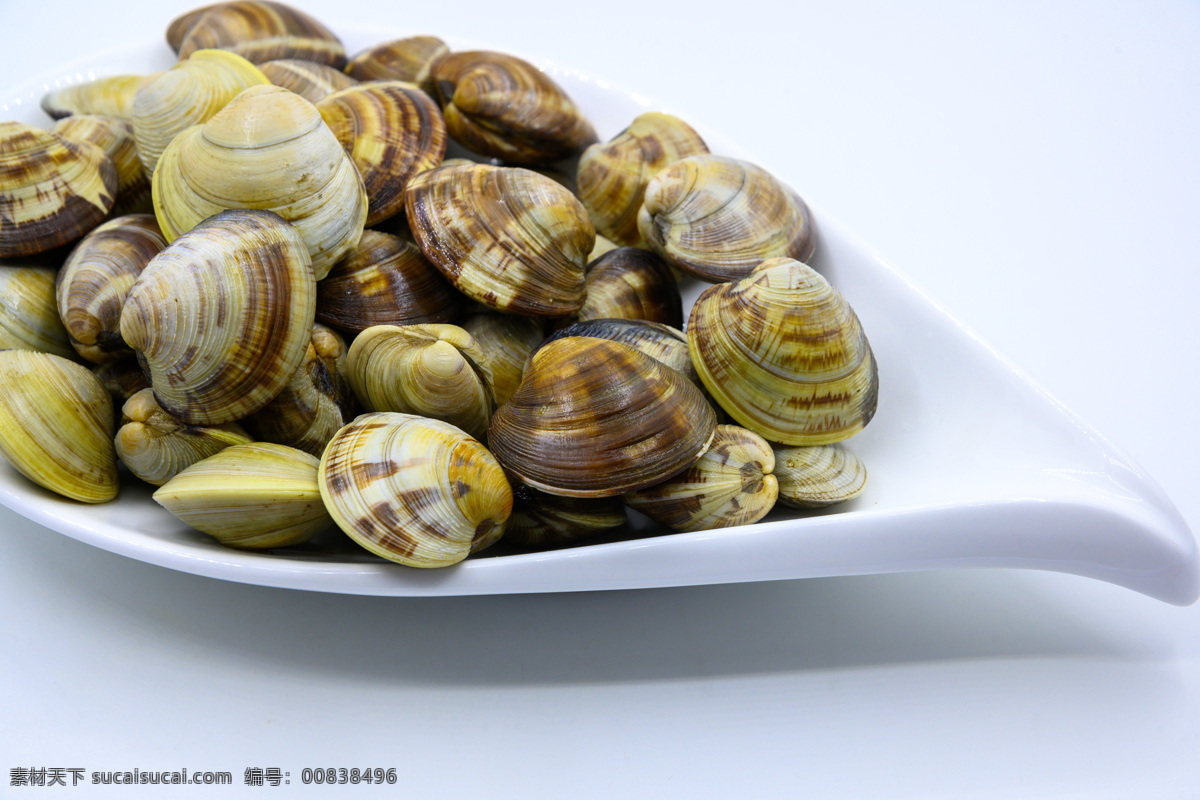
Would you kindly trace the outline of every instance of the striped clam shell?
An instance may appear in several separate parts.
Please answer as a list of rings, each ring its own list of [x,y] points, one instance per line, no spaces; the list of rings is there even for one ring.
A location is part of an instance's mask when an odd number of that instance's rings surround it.
[[[482,360],[480,366],[490,377],[497,404],[501,405],[509,399],[521,382],[527,361],[544,339],[542,322],[537,319],[497,313],[478,313],[470,316],[461,323],[461,327],[474,338],[478,345]]]
[[[436,92],[429,78],[433,60],[450,51],[445,42],[435,36],[420,35],[382,43],[357,53],[346,65],[345,73],[361,81],[380,80],[397,80],[416,84],[432,95]]]
[[[319,461],[310,454],[275,443],[255,442],[233,445],[183,470],[154,493],[153,499],[180,520],[233,548],[258,550],[301,544],[333,525],[323,505],[317,479]]]
[[[614,318],[586,320],[574,323],[548,336],[541,346],[560,339],[576,336],[604,339],[627,345],[679,372],[699,387],[701,382],[692,363],[686,335],[676,328],[667,325],[640,320]]]
[[[646,187],[643,204],[638,214],[638,229],[645,243],[675,267],[698,278],[714,282],[739,280],[766,259],[784,256],[803,261],[813,254],[817,240],[810,210],[799,195],[759,166],[727,157],[711,155],[693,155],[675,162],[658,172]]]
[[[263,85],[243,91],[203,125],[192,127],[175,138],[164,153],[153,180],[154,210],[164,234],[170,242],[211,216],[227,209],[243,208],[271,210],[293,225],[307,246],[317,280],[324,278],[334,264],[360,240],[368,208],[361,178],[356,169],[311,102],[281,87]]]
[[[692,360],[706,388],[735,421],[773,442],[791,445],[826,444],[846,439],[866,426],[875,413],[878,389],[877,363],[859,320],[847,301],[818,273],[796,260],[771,258],[739,282],[716,285],[705,291],[694,304],[688,324],[688,339]]]
[[[0,263],[0,349],[23,349],[50,353],[70,359],[75,359],[75,351],[71,346],[67,332],[60,319],[55,299],[55,287],[56,269],[39,265],[30,260],[20,259]]]
[[[624,525],[627,520],[624,500],[620,497],[582,498],[578,497],[565,497],[544,493],[523,484],[514,489],[514,508],[505,530],[505,541],[529,549],[547,549],[581,542]]]
[[[53,133],[20,122],[2,122],[0,126],[0,258],[35,255],[76,240],[100,223],[113,207],[118,181],[116,168],[100,148],[90,144],[73,142]]]
[[[167,42],[182,60],[197,51],[210,48],[232,51],[255,63],[281,59],[301,59],[326,64],[341,69],[346,63],[345,49],[338,38],[325,26],[310,16],[285,4],[263,0],[235,0],[197,8],[176,18],[169,24],[166,34]]]
[[[404,189],[413,175],[439,165],[445,153],[447,140],[445,124],[437,104],[415,85],[396,81],[364,83],[341,90],[322,99],[316,106],[325,122],[354,162],[363,180],[369,203],[366,224],[371,225],[404,211]]]
[[[588,265],[586,276],[586,300],[575,318],[579,320],[618,318],[647,320],[679,328],[683,325],[682,301],[677,282],[666,263],[654,253],[640,248],[620,247],[606,252]]]
[[[162,410],[155,399],[151,389],[144,389],[131,396],[121,407],[122,423],[115,436],[114,443],[118,459],[138,478],[153,485],[161,486],[182,470],[232,445],[248,443],[253,439],[236,423],[231,422],[213,426],[200,426],[190,425]]]
[[[511,164],[526,165],[545,164],[576,155],[597,140],[595,131],[582,112],[561,87],[535,66],[515,56],[487,51],[463,51],[443,54],[433,61],[429,75],[441,103],[450,137],[470,150]]]
[[[710,446],[701,457],[686,470],[664,482],[626,495],[625,500],[628,505],[676,531],[695,531],[751,524],[765,516],[773,508],[779,493],[779,484],[773,472],[776,460],[769,443],[753,432],[733,425],[718,425]]]
[[[141,86],[157,77],[159,72],[147,75],[121,75],[107,76],[84,82],[60,87],[46,93],[41,100],[41,107],[52,118],[59,119],[73,115],[101,115],[131,120],[133,102],[137,91]]]
[[[87,503],[101,503],[113,499],[118,491],[117,463],[113,446],[114,414],[111,397],[86,367],[51,354],[16,349],[0,351],[0,413],[0,451],[18,471],[42,487],[71,499]]]
[[[601,339],[567,337],[550,343],[535,353],[521,385],[506,404],[493,415],[488,434],[489,448],[514,478],[548,493],[576,497],[616,496],[661,482],[694,462],[710,442],[716,425],[715,414],[697,387],[677,372],[626,345]]]
[[[117,172],[118,182],[112,216],[136,213],[147,213],[152,211],[150,181],[139,158],[131,122],[114,117],[91,114],[77,114],[59,120],[50,130],[71,141],[86,142],[100,147],[113,163]]]
[[[775,447],[776,468],[775,473],[779,481],[779,502],[794,507],[808,509],[826,507],[858,497],[866,487],[867,471],[862,461],[841,443],[809,447]]]
[[[203,50],[182,61],[139,88],[132,106],[131,117],[138,154],[147,176],[152,176],[162,154],[177,134],[212,117],[243,90],[254,85],[269,84],[269,80],[256,66],[236,54],[220,50]]]
[[[456,164],[423,172],[411,180],[406,191],[406,215],[421,252],[463,293],[491,309],[528,316],[566,316],[576,313],[584,302],[586,257],[593,248],[595,233],[584,208],[568,191],[551,180],[529,170],[476,164]]]
[[[75,350],[84,358],[94,363],[104,363],[132,357],[133,352],[120,336],[120,318],[127,295],[145,266],[167,246],[153,215],[119,216],[93,230],[74,249],[58,272],[56,284],[57,308]]]
[[[259,68],[272,84],[285,88],[303,97],[310,102],[316,103],[328,95],[357,84],[356,79],[333,67],[324,64],[296,59],[280,59],[258,64]]]
[[[580,158],[577,181],[579,197],[588,210],[598,231],[613,241],[625,246],[638,246],[642,239],[638,229],[637,217],[648,183],[661,169],[678,160],[693,155],[707,153],[708,149],[702,138],[683,120],[665,113],[647,112],[636,117],[628,127],[607,143],[598,143],[589,147]]]
[[[513,493],[499,463],[479,442],[446,422],[398,413],[368,413],[357,418],[336,435],[321,458],[319,480],[323,501],[337,525],[362,547],[384,558],[414,567],[441,567],[453,565],[500,537],[513,506]]]
[[[281,391],[300,364],[309,343],[315,308],[315,283],[306,247],[295,230],[279,217],[267,211],[237,210],[218,214],[175,241],[149,263],[129,293],[120,321],[121,336],[137,353],[150,375],[155,396],[164,410],[192,424],[215,424],[240,419],[263,407]]]

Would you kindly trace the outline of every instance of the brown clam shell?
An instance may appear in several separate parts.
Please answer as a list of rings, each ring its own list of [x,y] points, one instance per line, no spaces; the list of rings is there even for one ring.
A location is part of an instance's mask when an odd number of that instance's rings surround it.
[[[527,549],[546,549],[568,545],[589,539],[625,524],[627,520],[624,500],[620,497],[583,498],[558,496],[539,491],[527,485],[518,485],[514,490],[514,507],[505,529],[505,541]]]
[[[354,56],[344,68],[347,74],[361,81],[380,80],[397,80],[416,84],[431,95],[436,92],[430,80],[431,66],[435,59],[449,52],[449,47],[438,36],[420,35],[386,42],[367,49]]]
[[[272,84],[288,89],[315,104],[330,94],[357,84],[356,79],[329,65],[298,59],[280,59],[259,64],[259,68]]]
[[[586,298],[583,306],[576,315],[576,320],[619,318],[647,320],[679,328],[683,325],[682,301],[677,282],[666,263],[654,253],[640,248],[621,247],[606,252],[588,265],[586,276]]]
[[[580,497],[615,496],[661,482],[696,461],[712,439],[716,424],[715,413],[697,388],[678,372],[625,345],[607,340],[572,337],[553,342],[535,353],[524,380],[510,400],[493,415],[488,434],[489,448],[509,473],[518,480],[552,494]]]
[[[543,72],[524,60],[507,54],[484,51],[447,52],[432,63],[431,74],[451,138],[474,152],[498,158],[507,163],[523,165],[545,164],[575,155],[597,140],[593,127],[563,89]]]
[[[166,33],[167,42],[182,60],[197,50],[214,48],[232,51],[255,63],[281,59],[301,59],[329,65],[341,69],[346,63],[345,49],[338,38],[327,28],[309,15],[283,4],[266,0],[234,0],[198,8],[179,16],[170,23]]]
[[[445,124],[436,103],[415,85],[396,81],[355,85],[330,95],[315,104],[322,118],[351,158],[362,177],[369,203],[366,224],[371,225],[403,211],[404,190],[411,176],[439,165],[445,153],[447,140]]]
[[[686,334],[674,327],[648,321],[616,318],[577,321],[546,338],[540,347],[544,347],[551,342],[574,336],[595,338],[618,342],[631,347],[665,365],[679,372],[699,387],[701,382],[691,361]]]
[[[101,148],[113,163],[117,171],[118,183],[114,206],[110,216],[152,212],[151,185],[139,157],[131,121],[114,117],[91,114],[76,114],[60,120],[51,128],[52,132],[72,141],[91,143]]]

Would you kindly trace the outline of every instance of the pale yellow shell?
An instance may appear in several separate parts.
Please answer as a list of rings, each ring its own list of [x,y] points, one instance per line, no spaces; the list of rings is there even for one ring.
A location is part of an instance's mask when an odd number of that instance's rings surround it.
[[[858,497],[864,491],[867,481],[867,469],[861,460],[840,443],[809,447],[775,447],[776,475],[779,481],[779,502],[798,508],[822,508]]]
[[[75,358],[75,352],[70,343],[67,332],[60,319],[55,299],[56,269],[22,261],[0,263],[0,349],[18,348],[50,353],[67,358]]]
[[[158,77],[159,72],[147,75],[121,75],[107,76],[84,82],[60,87],[46,93],[41,100],[41,106],[48,115],[56,119],[82,114],[97,114],[129,120],[132,115],[132,108],[137,89]]]

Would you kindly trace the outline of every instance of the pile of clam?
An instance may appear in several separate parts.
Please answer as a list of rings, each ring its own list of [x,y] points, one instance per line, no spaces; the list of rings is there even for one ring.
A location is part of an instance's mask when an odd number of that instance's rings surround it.
[[[171,22],[166,35],[180,62],[160,74],[114,76],[50,92],[42,106],[57,122],[48,131],[13,121],[0,126],[0,449],[18,471],[52,492],[89,504],[112,500],[125,480],[155,484],[154,500],[181,520],[233,547],[270,549],[300,543],[335,525],[368,551],[413,567],[449,566],[503,538],[521,549],[562,546],[626,526],[628,506],[680,532],[754,523],[779,502],[810,509],[854,498],[865,486],[865,468],[842,444],[872,419],[877,399],[876,361],[854,311],[828,281],[804,263],[818,246],[810,211],[796,193],[759,166],[713,154],[689,124],[663,113],[645,113],[605,144],[568,95],[543,72],[519,58],[495,52],[455,52],[431,35],[384,43],[350,59],[328,28],[274,1],[237,0],[194,10]],[[684,323],[679,281],[711,282]]]

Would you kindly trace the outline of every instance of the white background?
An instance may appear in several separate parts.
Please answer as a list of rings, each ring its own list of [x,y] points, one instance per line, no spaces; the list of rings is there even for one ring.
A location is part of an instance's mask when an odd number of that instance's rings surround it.
[[[405,797],[749,797],[1194,798],[1200,796],[1200,608],[1175,608],[1106,584],[1062,575],[1012,572],[951,572],[616,593],[426,600],[344,597],[238,585],[171,572],[94,549],[0,512],[0,796],[45,793],[7,786],[11,767],[214,771],[276,766],[292,773],[291,793],[325,797],[383,796],[380,787],[299,787],[304,766],[397,767]],[[1200,10],[1195,3],[807,3],[613,0],[592,8],[551,3],[312,1],[299,4],[331,25],[368,22],[471,39],[611,78],[720,129],[895,264],[1154,476],[1198,531],[1200,504],[1196,409],[1200,235]],[[0,84],[94,52],[155,38],[188,3],[35,3],[0,0]],[[184,789],[186,796],[281,795],[284,789]],[[160,789],[111,788],[112,797],[164,796]],[[102,796],[89,785],[61,794]]]

